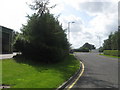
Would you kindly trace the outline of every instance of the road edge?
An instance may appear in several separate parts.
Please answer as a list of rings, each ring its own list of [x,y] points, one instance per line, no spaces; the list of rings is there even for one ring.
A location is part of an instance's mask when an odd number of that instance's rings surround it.
[[[66,90],[70,90],[77,82],[83,74],[84,72],[84,66],[83,62],[80,61],[80,62],[82,66],[80,67],[82,67],[81,70],[81,71],[76,78],[71,85],[67,87],[68,89]]]
[[[82,63],[83,65],[82,61],[76,58],[75,54],[74,57],[78,60],[79,60],[80,66],[79,70],[77,70],[73,76],[72,76],[66,81],[55,90],[62,90],[66,88],[70,89],[71,87],[72,89],[73,85],[77,82],[77,78],[78,80],[84,71],[82,71],[84,67],[83,67]],[[72,84],[69,83],[71,83],[72,81]],[[74,80],[75,81],[73,81],[73,80]]]

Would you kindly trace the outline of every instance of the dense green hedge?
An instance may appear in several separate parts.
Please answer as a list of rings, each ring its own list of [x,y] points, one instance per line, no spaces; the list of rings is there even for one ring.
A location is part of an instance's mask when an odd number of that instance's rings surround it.
[[[79,49],[75,49],[72,51],[77,52],[89,52],[89,49],[87,48],[81,48]]]
[[[120,51],[116,50],[105,50],[102,52],[106,55],[116,56],[120,56]]]

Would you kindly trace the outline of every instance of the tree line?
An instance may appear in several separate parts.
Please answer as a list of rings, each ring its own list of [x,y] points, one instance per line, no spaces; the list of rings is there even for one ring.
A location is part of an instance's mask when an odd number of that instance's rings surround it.
[[[110,34],[108,37],[108,39],[104,40],[103,47],[100,47],[99,51],[100,49],[100,51],[107,50],[120,50],[120,25],[118,28],[118,31],[114,31],[116,32]]]

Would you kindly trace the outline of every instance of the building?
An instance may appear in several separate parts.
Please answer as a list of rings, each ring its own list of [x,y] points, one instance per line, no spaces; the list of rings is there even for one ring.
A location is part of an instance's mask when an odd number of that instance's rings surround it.
[[[0,53],[4,54],[8,54],[13,52],[12,46],[13,38],[13,30],[2,26],[0,26]]]

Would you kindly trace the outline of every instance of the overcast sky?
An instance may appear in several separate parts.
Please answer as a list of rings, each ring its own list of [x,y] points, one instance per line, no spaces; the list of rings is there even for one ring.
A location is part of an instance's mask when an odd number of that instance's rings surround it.
[[[97,37],[100,37],[101,44],[102,46],[103,40],[107,39],[109,34],[112,32],[117,31],[118,21],[118,0],[50,0],[51,4],[50,2],[50,5],[58,4],[57,5],[53,10],[52,8],[51,13],[55,14],[55,16],[56,16],[60,14],[59,20],[61,24],[62,22],[63,28],[63,29],[67,29],[68,27],[68,22],[70,22],[74,21],[75,23],[70,24],[70,43],[71,43],[73,48],[78,48],[82,46],[83,44],[87,42],[96,46],[97,47],[99,47],[99,38]],[[33,11],[29,9],[28,5],[26,3],[30,4],[31,2],[32,4],[33,0],[1,0],[0,3],[0,12],[1,10],[0,17],[0,25],[13,29],[16,31],[20,31],[20,29],[22,26],[22,24],[25,24],[27,19],[26,17],[28,13],[30,16],[33,12]]]

